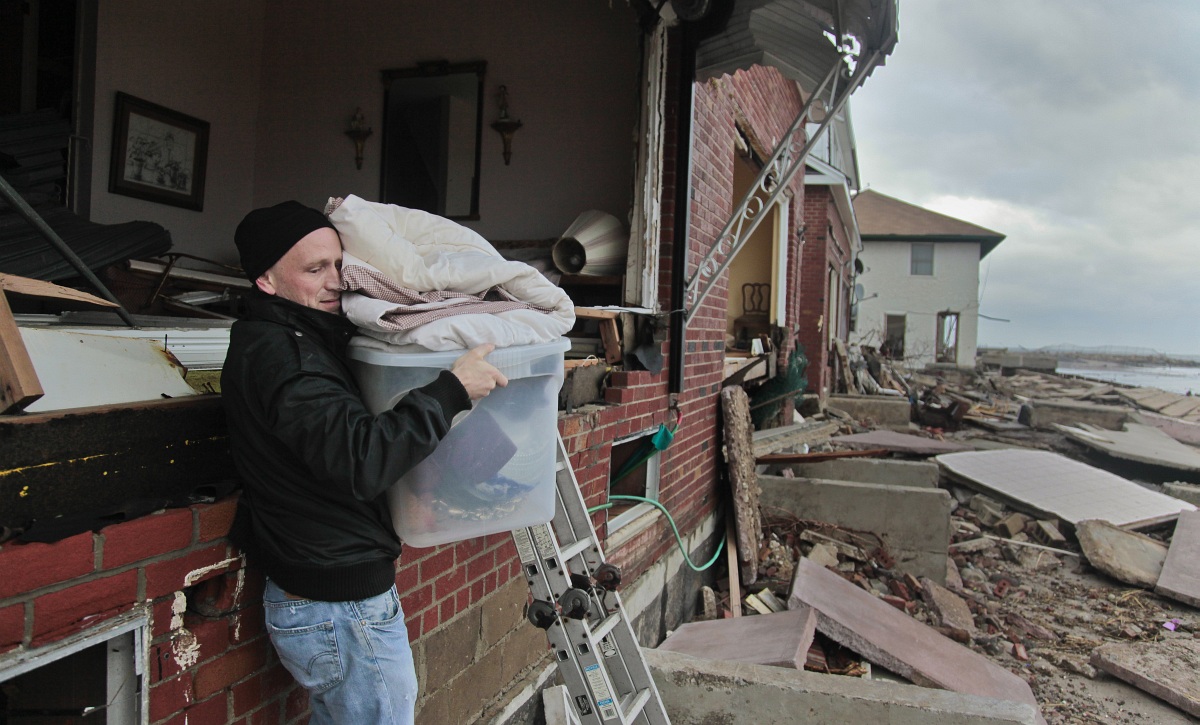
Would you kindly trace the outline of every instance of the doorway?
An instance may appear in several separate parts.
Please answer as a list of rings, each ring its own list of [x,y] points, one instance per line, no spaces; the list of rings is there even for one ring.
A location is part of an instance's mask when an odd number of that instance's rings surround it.
[[[893,359],[903,359],[905,354],[906,315],[890,315],[885,316],[885,337],[881,351],[884,356]]]

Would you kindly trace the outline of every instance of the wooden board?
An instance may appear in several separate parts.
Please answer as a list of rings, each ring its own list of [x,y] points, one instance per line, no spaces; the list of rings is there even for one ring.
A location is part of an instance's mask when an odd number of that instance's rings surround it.
[[[11,292],[31,296],[58,299],[87,303],[105,307],[116,308],[117,304],[91,294],[45,281],[7,274],[0,274],[0,289]]]
[[[3,291],[0,291],[0,413],[11,413],[20,411],[43,396],[44,390],[37,376],[32,362]]]
[[[737,535],[736,543],[742,583],[748,585],[756,582],[758,553],[763,538],[759,505],[760,490],[753,450],[752,431],[748,397],[744,389],[738,386],[731,386],[721,390],[721,402],[724,419],[724,450],[732,492]],[[734,572],[730,571],[730,579],[734,579]]]

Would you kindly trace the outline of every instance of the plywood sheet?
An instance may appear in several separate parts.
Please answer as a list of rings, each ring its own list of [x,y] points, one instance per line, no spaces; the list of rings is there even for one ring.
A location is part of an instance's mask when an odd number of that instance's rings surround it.
[[[1010,449],[944,454],[935,458],[943,470],[962,483],[1000,498],[1019,508],[1059,518],[1072,524],[1089,519],[1100,519],[1123,527],[1136,528],[1174,520],[1180,512],[1197,510],[1193,505],[1148,489],[1112,473],[1045,451]]]

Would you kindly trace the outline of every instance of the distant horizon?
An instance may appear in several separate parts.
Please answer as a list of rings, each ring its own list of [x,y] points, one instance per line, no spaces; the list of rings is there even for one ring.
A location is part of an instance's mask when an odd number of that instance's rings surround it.
[[[1033,352],[1042,351],[1081,354],[1140,355],[1147,355],[1151,354],[1160,356],[1200,360],[1200,351],[1167,351],[1149,346],[1127,345],[1081,345],[1073,343],[1056,343],[1033,346],[1021,344],[1009,344],[987,343],[981,341],[976,344],[979,349],[987,348],[991,349],[1002,348],[1011,350],[1016,349]]]

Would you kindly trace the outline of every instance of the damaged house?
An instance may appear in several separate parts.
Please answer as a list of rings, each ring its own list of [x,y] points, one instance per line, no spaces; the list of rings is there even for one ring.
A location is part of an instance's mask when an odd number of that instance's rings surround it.
[[[854,340],[915,367],[937,362],[970,369],[975,366],[979,297],[979,262],[1003,240],[1005,235],[866,189],[855,197],[854,207],[863,241],[861,285],[864,293],[859,297]]]
[[[21,90],[3,98],[0,140],[0,173],[124,304],[120,316],[43,318],[59,309],[7,288],[22,326],[163,327],[157,339],[194,373],[212,365],[183,354],[219,341],[240,290],[232,231],[248,210],[290,198],[320,208],[330,196],[356,196],[432,210],[480,233],[506,256],[539,265],[573,298],[578,318],[557,425],[586,504],[600,507],[616,492],[655,501],[598,510],[592,517],[608,557],[624,571],[622,594],[642,645],[652,646],[693,614],[703,577],[683,562],[709,560],[725,536],[729,489],[724,479],[719,395],[724,384],[784,382],[768,397],[777,420],[790,422],[795,395],[826,388],[829,351],[847,330],[857,238],[848,193],[856,184],[847,126],[836,149],[805,165],[811,148],[835,123],[848,124],[845,103],[894,48],[897,4],[889,0],[730,0],[726,2],[416,3],[211,2],[201,4],[33,0],[7,32],[6,60],[20,67]],[[262,628],[261,576],[225,538],[238,497],[218,395],[180,393],[165,400],[65,402],[30,411],[29,400],[7,399],[0,426],[0,701],[11,711],[54,711],[77,720],[103,707],[111,723],[304,722],[307,697],[280,665]],[[510,535],[496,534],[435,547],[407,547],[396,572],[422,688],[417,714],[422,722],[531,722],[556,667],[544,633],[526,621],[527,587]],[[590,210],[617,218],[628,235],[622,264],[587,267],[612,250],[585,246],[575,267],[553,257],[563,233]],[[40,244],[7,203],[0,259],[20,259]],[[117,256],[75,227],[86,221],[95,235],[135,221],[148,241]],[[0,272],[66,283],[78,281],[53,250],[22,266]],[[616,486],[613,475],[665,426],[675,433]],[[5,359],[16,360],[23,335],[4,327]],[[794,365],[799,349],[814,356],[807,381]],[[412,113],[427,125],[416,143],[406,136]],[[805,188],[812,165],[831,180]],[[50,152],[20,149],[48,135]],[[204,343],[180,344],[199,328]]]

